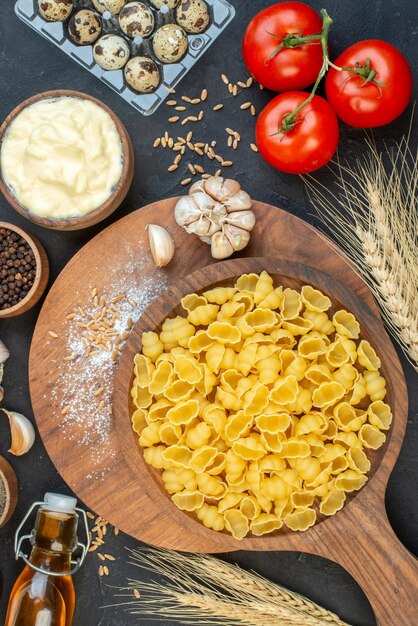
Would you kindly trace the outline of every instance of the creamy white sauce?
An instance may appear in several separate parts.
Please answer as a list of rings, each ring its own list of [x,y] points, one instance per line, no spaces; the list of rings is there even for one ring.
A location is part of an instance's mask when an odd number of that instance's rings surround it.
[[[95,209],[108,199],[120,179],[123,166],[123,155],[120,137],[116,126],[110,115],[92,101],[74,97],[62,97],[57,99],[47,99],[26,107],[11,123],[5,134],[0,153],[1,174],[4,182],[18,202],[35,215],[46,218],[63,219],[83,216]]]

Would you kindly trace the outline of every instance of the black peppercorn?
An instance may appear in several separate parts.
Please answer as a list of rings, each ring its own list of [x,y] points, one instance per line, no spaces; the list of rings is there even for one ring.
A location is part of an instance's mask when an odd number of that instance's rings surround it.
[[[27,294],[33,285],[36,273],[36,262],[33,251],[27,241],[17,233],[4,228],[0,228],[0,310],[7,309],[19,303]]]

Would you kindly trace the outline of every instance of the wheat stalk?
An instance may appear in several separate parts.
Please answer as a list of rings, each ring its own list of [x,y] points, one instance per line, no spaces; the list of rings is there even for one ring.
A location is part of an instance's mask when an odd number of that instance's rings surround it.
[[[311,176],[304,177],[311,200],[323,225],[332,233],[345,253],[354,263],[357,272],[367,283],[376,298],[389,331],[397,339],[409,361],[418,369],[418,265],[416,252],[418,239],[418,219],[416,206],[418,183],[417,154],[413,154],[409,146],[409,134],[391,149],[386,149],[384,154],[379,152],[372,138],[368,137],[366,141],[368,148],[367,154],[350,165],[336,161],[337,169],[331,169],[334,176],[335,189],[331,190]]]
[[[334,614],[305,598],[265,579],[254,572],[247,572],[234,565],[229,564],[207,555],[190,554],[186,555],[163,549],[150,549],[130,550],[132,557],[131,564],[165,577],[165,582],[145,582],[129,579],[128,586],[120,589],[125,593],[116,595],[128,596],[131,600],[123,603],[131,613],[152,616],[156,619],[162,616],[176,620],[184,624],[204,624],[238,626],[341,626],[348,626]],[[141,594],[140,599],[132,600],[132,591],[140,589]]]

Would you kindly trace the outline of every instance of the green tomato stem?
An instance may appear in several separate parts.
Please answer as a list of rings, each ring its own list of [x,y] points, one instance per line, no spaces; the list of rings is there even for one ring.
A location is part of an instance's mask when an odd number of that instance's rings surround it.
[[[298,107],[284,118],[281,123],[281,127],[278,132],[283,133],[288,132],[293,129],[297,122],[296,118],[298,114],[307,104],[311,102],[323,77],[324,77],[328,69],[331,64],[329,59],[328,50],[328,40],[330,27],[333,21],[325,9],[321,9],[321,14],[323,21],[323,26],[319,38],[322,48],[323,60],[321,68],[310,94]],[[315,38],[318,39],[318,35],[314,35]],[[338,68],[333,66],[341,71],[342,68]]]

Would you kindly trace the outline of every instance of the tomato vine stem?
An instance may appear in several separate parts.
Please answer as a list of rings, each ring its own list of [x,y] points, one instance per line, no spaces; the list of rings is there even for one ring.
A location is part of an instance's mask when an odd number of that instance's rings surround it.
[[[343,69],[332,64],[329,59],[328,48],[329,31],[333,21],[331,17],[327,13],[326,9],[322,9],[321,14],[323,22],[322,30],[319,35],[313,35],[309,37],[318,39],[322,47],[323,60],[322,65],[310,94],[296,109],[284,117],[281,121],[281,126],[276,134],[285,133],[293,129],[298,122],[298,114],[313,98],[322,79],[325,75],[330,66],[331,66],[340,71]]]

